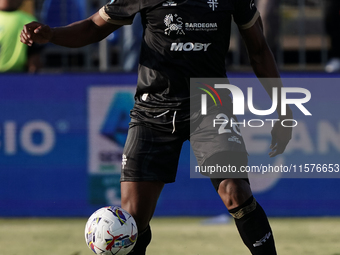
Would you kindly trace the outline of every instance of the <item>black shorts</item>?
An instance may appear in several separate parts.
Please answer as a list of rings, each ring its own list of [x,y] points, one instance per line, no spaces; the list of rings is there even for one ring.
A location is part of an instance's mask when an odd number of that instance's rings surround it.
[[[207,159],[218,153],[225,152],[233,152],[233,158],[239,158],[234,156],[239,154],[242,161],[240,164],[247,164],[245,155],[247,154],[244,142],[239,130],[235,123],[237,121],[236,117],[231,115],[230,107],[226,108],[214,107],[207,116],[200,116],[193,121],[188,120],[182,121],[175,121],[176,112],[168,110],[167,114],[162,115],[162,120],[158,125],[153,117],[152,121],[132,119],[130,124],[127,138],[123,153],[121,181],[161,181],[165,183],[169,183],[175,181],[180,154],[183,142],[190,139],[191,146],[196,157],[199,165],[204,165]],[[231,126],[232,118],[235,125]]]

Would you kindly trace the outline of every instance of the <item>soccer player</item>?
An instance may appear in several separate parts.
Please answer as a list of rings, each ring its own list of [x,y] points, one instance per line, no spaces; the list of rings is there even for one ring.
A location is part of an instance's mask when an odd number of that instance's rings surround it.
[[[121,192],[122,208],[126,209],[135,218],[139,231],[138,241],[131,254],[143,255],[151,239],[151,231],[149,224],[154,212],[158,198],[165,183],[174,182],[182,143],[189,138],[199,163],[203,165],[213,164],[242,166],[247,164],[247,154],[241,136],[233,131],[241,144],[228,141],[229,133],[219,134],[215,131],[209,133],[209,138],[205,139],[204,129],[212,127],[198,117],[194,121],[196,128],[190,131],[189,83],[190,77],[226,77],[225,58],[229,45],[232,18],[238,26],[247,48],[252,67],[258,77],[279,78],[279,73],[272,54],[266,43],[263,33],[261,18],[252,0],[112,0],[91,17],[64,27],[52,28],[36,22],[25,25],[21,34],[21,41],[26,44],[51,42],[58,45],[69,47],[81,47],[101,40],[120,27],[131,23],[136,13],[140,12],[144,31],[139,64],[137,88],[135,96],[135,104],[131,112],[131,120],[127,139],[123,154],[121,181]],[[212,178],[212,183],[235,221],[242,240],[253,255],[275,255],[276,251],[272,232],[266,215],[262,208],[254,198],[247,178]],[[291,128],[285,128],[277,121],[272,130],[272,139],[270,157],[283,153],[291,137]],[[282,117],[279,110],[279,119],[292,119],[291,110],[287,107],[287,115]],[[264,88],[270,95],[273,84],[263,83]],[[225,113],[231,117],[229,108]]]

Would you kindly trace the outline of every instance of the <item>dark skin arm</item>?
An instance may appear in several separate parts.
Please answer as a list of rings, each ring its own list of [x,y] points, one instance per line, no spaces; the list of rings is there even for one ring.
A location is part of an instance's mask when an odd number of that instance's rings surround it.
[[[21,33],[20,38],[21,42],[30,46],[35,42],[41,44],[50,42],[58,45],[66,47],[75,48],[82,47],[93,43],[98,42],[105,38],[114,31],[118,29],[121,26],[108,23],[102,19],[98,12],[90,17],[84,20],[76,22],[64,27],[50,28],[49,26],[42,24],[38,22],[32,22],[25,25]]]
[[[251,65],[256,75],[260,80],[263,86],[271,98],[272,94],[272,88],[277,86],[279,92],[282,85],[279,72],[275,60],[263,34],[263,26],[260,16],[253,26],[245,30],[240,29],[240,32],[245,43],[248,53]],[[272,138],[269,156],[274,157],[283,153],[292,135],[292,127],[283,127],[278,120],[274,125],[274,126],[271,132]],[[280,120],[287,119],[292,119],[293,117],[291,109],[287,106],[286,111],[286,115],[281,115],[281,96],[280,93],[278,95],[278,108],[277,106],[278,117]],[[278,78],[276,79],[261,79],[263,78]]]

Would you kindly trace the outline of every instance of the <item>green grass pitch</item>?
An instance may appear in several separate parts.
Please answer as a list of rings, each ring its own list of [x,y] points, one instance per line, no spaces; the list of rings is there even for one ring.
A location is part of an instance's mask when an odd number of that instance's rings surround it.
[[[85,245],[84,234],[85,218],[1,218],[0,223],[0,254],[13,255],[93,255],[91,250]],[[154,218],[151,223],[153,231],[153,239],[147,251],[147,255],[175,255],[179,254],[192,255],[250,255],[243,244],[232,221],[228,224],[214,225],[201,225],[203,218],[180,218]],[[279,255],[340,255],[340,218],[271,218],[270,221],[273,229]]]

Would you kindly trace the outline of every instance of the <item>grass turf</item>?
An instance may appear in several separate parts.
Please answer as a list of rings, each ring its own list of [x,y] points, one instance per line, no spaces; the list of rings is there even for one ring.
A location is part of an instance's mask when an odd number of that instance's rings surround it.
[[[2,218],[0,222],[0,254],[9,255],[92,255],[92,251],[87,248],[84,238],[84,226],[87,219],[71,218],[61,218],[57,219],[43,218]],[[232,221],[228,224],[212,225],[201,225],[203,218],[181,218],[154,218],[151,223],[153,231],[153,240],[148,249],[147,255],[173,255],[177,254],[194,255],[224,255],[231,254],[246,255],[250,254],[243,244]],[[271,218],[270,221],[273,229],[279,255],[340,255],[340,245],[339,241],[340,231],[340,218]]]

